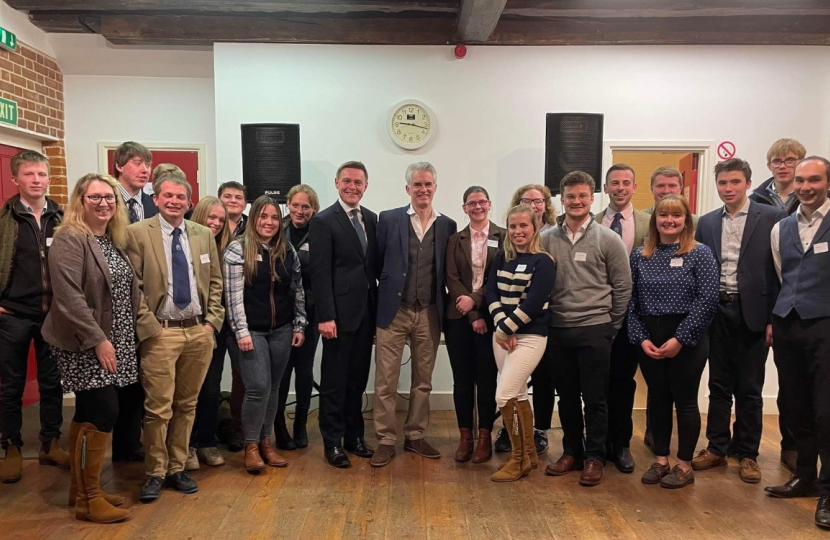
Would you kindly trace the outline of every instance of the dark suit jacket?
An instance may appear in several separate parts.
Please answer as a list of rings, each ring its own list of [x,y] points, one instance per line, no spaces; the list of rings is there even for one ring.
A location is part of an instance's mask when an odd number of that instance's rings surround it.
[[[158,208],[154,201],[152,196],[147,194],[146,192],[142,191],[142,204],[144,211],[144,219],[156,216],[158,213]]]
[[[449,293],[448,304],[446,310],[446,318],[453,320],[459,319],[464,316],[455,308],[455,303],[458,297],[466,295],[471,297],[475,302],[476,307],[467,314],[470,322],[482,318],[478,310],[484,306],[485,298],[485,287],[473,292],[472,287],[473,276],[471,251],[472,247],[470,229],[469,225],[450,237],[447,245],[446,276],[446,282]],[[497,251],[503,248],[503,243],[506,236],[506,230],[490,221],[488,240],[497,242],[497,247],[488,246],[484,272],[484,284],[490,269],[490,264]]]
[[[381,265],[379,275],[377,327],[386,328],[390,325],[398,311],[405,285],[409,261],[408,251],[410,223],[410,216],[407,212],[410,205],[381,212],[378,223],[378,258]],[[440,214],[433,224],[435,237],[434,246],[436,301],[439,314],[444,315],[447,302],[447,293],[445,283],[446,269],[445,271],[446,248],[450,236],[456,233],[457,229],[456,223],[449,217]]]
[[[738,263],[738,288],[744,320],[751,331],[763,332],[771,319],[771,315],[780,287],[774,268],[770,243],[771,230],[775,224],[787,215],[784,211],[771,206],[764,205],[751,200],[742,239]],[[723,206],[701,217],[695,235],[696,240],[708,246],[714,254],[720,268],[722,260],[722,246]]]
[[[336,321],[338,331],[353,332],[357,330],[362,320],[365,310],[375,311],[377,295],[376,266],[377,248],[377,215],[361,205],[361,212],[366,231],[367,248],[364,254],[358,235],[351,221],[338,200],[334,204],[320,212],[311,219],[309,226],[309,266],[318,322]]]

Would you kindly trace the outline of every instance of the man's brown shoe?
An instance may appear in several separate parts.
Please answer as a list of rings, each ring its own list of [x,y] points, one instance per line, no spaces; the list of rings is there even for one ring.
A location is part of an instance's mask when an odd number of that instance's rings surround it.
[[[412,452],[429,459],[436,459],[440,458],[440,452],[429,444],[425,439],[415,439],[417,440],[406,439],[404,446],[404,451]]]
[[[58,445],[58,439],[56,438],[41,445],[38,459],[40,464],[55,466],[61,469],[68,470],[70,469],[69,454]]]
[[[585,486],[595,486],[599,484],[602,478],[603,469],[603,465],[602,461],[596,458],[590,458],[585,461],[584,467],[579,480],[579,484]]]
[[[269,438],[263,438],[259,444],[259,451],[261,457],[266,464],[272,467],[281,467],[279,468],[287,467],[288,462],[277,453],[272,446]]]
[[[16,483],[22,478],[22,458],[19,447],[13,445],[9,445],[6,450],[5,460],[0,465],[0,482],[5,483]]]
[[[472,430],[468,428],[460,428],[460,436],[459,445],[455,453],[455,460],[459,462],[467,462],[472,458],[473,452],[473,445]]]
[[[479,429],[477,444],[474,452],[472,458],[473,463],[482,463],[490,460],[492,457],[493,446],[491,436],[491,431],[486,429]]]
[[[641,478],[641,483],[651,485],[660,483],[661,480],[671,472],[670,467],[668,464],[663,465],[657,462],[654,462],[649,469],[645,472]]]
[[[760,469],[756,461],[749,458],[744,458],[740,460],[740,470],[739,472],[741,480],[747,483],[754,484],[759,483],[762,477]]]
[[[683,471],[679,465],[676,465],[671,471],[671,473],[662,478],[660,482],[661,487],[672,489],[676,489],[684,487],[689,484],[694,483],[694,469],[691,468],[687,471]]]
[[[795,473],[797,466],[797,451],[793,450],[788,450],[782,449],[780,456],[780,461],[790,472]]]
[[[554,464],[550,464],[546,467],[545,472],[546,475],[555,476],[562,476],[573,470],[583,470],[583,464],[575,459],[575,457],[564,453]]]
[[[727,466],[727,460],[725,456],[719,456],[711,452],[708,448],[704,448],[692,459],[691,464],[693,470],[707,470],[719,466]]]
[[[391,445],[379,444],[370,461],[370,465],[374,467],[382,467],[388,465],[395,455],[395,446]]]

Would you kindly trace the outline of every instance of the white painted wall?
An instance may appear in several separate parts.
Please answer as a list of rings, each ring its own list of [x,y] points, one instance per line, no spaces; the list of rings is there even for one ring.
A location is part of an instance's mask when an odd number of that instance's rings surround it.
[[[45,32],[31,23],[28,18],[27,14],[17,11],[10,7],[4,2],[0,2],[0,26],[10,31],[16,35],[19,41],[23,42],[30,47],[34,48],[45,54],[55,58],[54,51]]]
[[[149,145],[167,143],[198,143],[206,145],[207,159],[206,171],[202,171],[202,193],[214,193],[216,189],[214,109],[214,80],[207,78],[180,78],[66,75],[64,79],[65,93],[67,171],[70,192],[77,180],[86,173],[99,171],[98,142],[134,140]]]
[[[453,59],[450,46],[425,47],[217,44],[214,51],[216,114],[217,177],[241,178],[240,123],[281,122],[301,124],[303,180],[318,189],[325,205],[336,198],[332,180],[337,165],[352,158],[366,162],[371,184],[363,203],[376,211],[406,204],[403,173],[409,162],[430,160],[440,172],[436,207],[463,224],[460,200],[465,187],[478,183],[490,190],[497,220],[504,213],[509,196],[519,184],[543,181],[545,121],[546,112],[604,112],[606,140],[634,140],[735,141],[739,156],[751,161],[759,181],[766,177],[765,153],[770,143],[780,137],[793,137],[804,143],[810,152],[827,155],[830,144],[830,49],[806,47],[471,47],[465,60]],[[412,153],[398,149],[389,139],[385,125],[394,104],[409,97],[425,102],[437,114],[438,134],[428,147]],[[441,351],[434,380],[435,394],[451,394],[451,375],[445,351]],[[765,396],[775,397],[778,388],[773,365],[770,361]],[[717,204],[714,193],[703,209],[713,209]],[[400,387],[408,388],[406,370]],[[706,395],[705,376],[700,393]],[[708,172],[702,181],[713,181]]]

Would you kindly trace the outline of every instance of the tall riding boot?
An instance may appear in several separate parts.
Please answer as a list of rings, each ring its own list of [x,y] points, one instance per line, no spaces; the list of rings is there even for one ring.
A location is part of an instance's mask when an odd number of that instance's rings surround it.
[[[529,400],[517,401],[517,406],[524,430],[523,435],[524,437],[523,442],[531,464],[532,469],[538,468],[538,456],[535,448],[533,427],[534,417]]]
[[[511,456],[508,462],[498,471],[491,476],[491,480],[498,482],[510,482],[515,481],[529,474],[531,467],[530,459],[525,448],[525,439],[523,423],[517,405],[517,400],[513,397],[501,410],[502,417],[509,434],[511,445]]]
[[[70,425],[68,437],[68,451],[70,462],[70,482],[68,502],[69,500],[69,506],[75,506],[78,493],[78,486],[74,458],[76,451],[76,445],[81,428],[84,426],[94,429],[93,425],[88,423],[84,424],[72,421]],[[127,501],[124,497],[102,491],[102,494],[107,501],[114,506],[121,506]]]
[[[122,521],[128,517],[130,511],[117,508],[109,503],[103,496],[100,487],[100,477],[105,454],[111,443],[111,433],[105,433],[97,431],[88,424],[82,424],[75,444],[74,465],[73,469],[76,475],[79,489],[75,507],[76,520],[86,520],[98,523],[113,523]]]
[[[292,438],[287,429],[285,414],[285,408],[280,408],[277,412],[274,425],[274,431],[276,443],[279,448],[283,450],[294,450],[298,448],[295,442]]]

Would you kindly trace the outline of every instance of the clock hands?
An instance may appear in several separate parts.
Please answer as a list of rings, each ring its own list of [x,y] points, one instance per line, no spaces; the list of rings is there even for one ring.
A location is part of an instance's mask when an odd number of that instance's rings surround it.
[[[402,122],[398,122],[402,125],[413,126],[422,129],[427,129],[427,127],[425,126],[421,126],[414,123]]]

